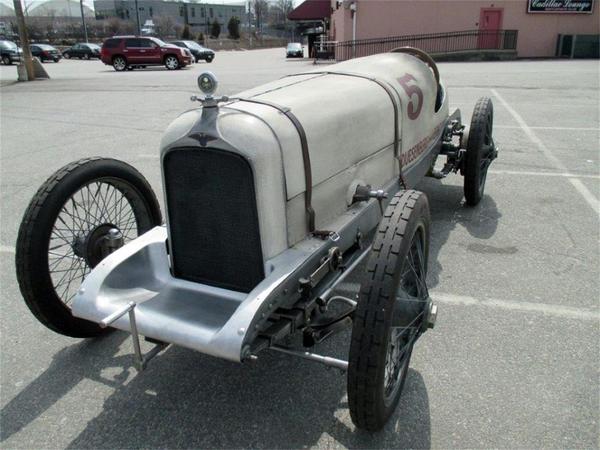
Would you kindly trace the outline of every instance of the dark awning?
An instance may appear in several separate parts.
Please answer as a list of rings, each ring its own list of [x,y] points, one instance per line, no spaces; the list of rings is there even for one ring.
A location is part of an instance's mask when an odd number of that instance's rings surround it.
[[[330,17],[331,13],[331,4],[330,0],[306,0],[288,14],[288,19],[293,20],[322,20]]]

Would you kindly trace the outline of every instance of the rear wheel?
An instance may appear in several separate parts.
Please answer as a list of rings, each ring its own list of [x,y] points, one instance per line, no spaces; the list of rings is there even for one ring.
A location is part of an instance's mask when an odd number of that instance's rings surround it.
[[[398,194],[392,199],[384,214],[374,240],[365,278],[361,286],[357,308],[354,315],[349,357],[348,380],[348,400],[351,417],[357,428],[375,431],[383,427],[397,406],[406,378],[413,346],[429,320],[430,301],[426,284],[427,260],[428,256],[430,217],[427,197],[421,192],[410,190]]]
[[[127,69],[127,64],[125,58],[121,56],[117,56],[113,58],[113,66],[116,71],[123,71]]]
[[[480,202],[483,196],[488,169],[491,163],[497,157],[497,151],[492,137],[493,125],[493,108],[492,99],[485,97],[481,97],[478,101],[474,109],[469,130],[464,161],[464,192],[466,204],[470,206],[475,206]]]
[[[45,182],[34,196],[25,213],[18,234],[16,249],[16,262],[17,278],[21,292],[28,307],[40,322],[55,332],[74,337],[92,337],[104,331],[95,323],[74,317],[71,312],[71,304],[81,283],[90,271],[109,253],[107,242],[110,231],[116,229],[126,243],[161,223],[160,209],[156,198],[145,178],[136,170],[127,164],[113,159],[91,158],[75,162],[60,169]]]
[[[64,53],[63,56],[65,59],[70,59],[71,56],[70,53],[66,52],[68,53]]]
[[[165,58],[164,62],[165,66],[168,70],[175,70],[179,68],[180,66],[178,59],[174,56],[173,55],[169,55]]]
[[[88,60],[90,59],[90,55],[86,53],[84,56],[85,59]]]

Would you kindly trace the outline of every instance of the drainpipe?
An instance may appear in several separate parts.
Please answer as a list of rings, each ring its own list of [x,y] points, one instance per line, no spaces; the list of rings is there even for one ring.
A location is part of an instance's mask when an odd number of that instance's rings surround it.
[[[356,55],[355,46],[356,35],[356,31],[357,9],[357,4],[358,3],[354,2],[350,5],[350,8],[352,16],[352,41],[353,39],[352,53],[353,59]]]

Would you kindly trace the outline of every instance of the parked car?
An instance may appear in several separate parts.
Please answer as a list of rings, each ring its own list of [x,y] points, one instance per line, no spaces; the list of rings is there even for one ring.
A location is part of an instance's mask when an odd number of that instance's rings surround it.
[[[168,44],[159,39],[154,37],[132,36],[116,36],[106,40],[103,44],[101,51],[101,59],[104,64],[113,66],[116,71],[132,70],[136,67],[143,67],[153,65],[164,65],[167,69],[172,70],[179,69],[191,63],[192,59],[191,53],[187,50],[171,44]]]
[[[175,45],[183,48],[187,48],[192,54],[196,62],[200,60],[203,60],[210,64],[214,60],[215,54],[213,50],[206,48],[194,41],[188,40],[179,40],[170,42]]]
[[[83,43],[78,43],[68,48],[62,52],[63,57],[67,59],[73,58],[86,59],[96,58],[100,58],[101,47],[97,44]]]
[[[46,44],[31,44],[30,47],[32,56],[39,58],[41,62],[44,62],[50,60],[58,63],[62,56],[60,52],[54,47]]]
[[[288,43],[286,50],[286,56],[287,58],[294,57],[298,57],[302,58],[304,57],[304,53],[303,48],[301,43]]]
[[[22,51],[18,47],[14,42],[7,40],[0,40],[0,58],[4,65],[9,65],[20,61]]]

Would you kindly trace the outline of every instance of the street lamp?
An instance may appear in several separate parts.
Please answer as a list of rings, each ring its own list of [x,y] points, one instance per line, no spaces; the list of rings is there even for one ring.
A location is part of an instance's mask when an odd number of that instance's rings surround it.
[[[137,34],[138,36],[141,34],[140,27],[140,20],[139,13],[138,0],[135,0],[136,17],[137,23]]]
[[[85,38],[85,42],[88,43],[88,36],[86,24],[84,14],[83,4],[83,0],[80,0],[80,5],[81,15],[84,33]]]

